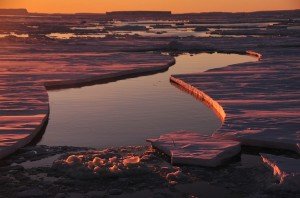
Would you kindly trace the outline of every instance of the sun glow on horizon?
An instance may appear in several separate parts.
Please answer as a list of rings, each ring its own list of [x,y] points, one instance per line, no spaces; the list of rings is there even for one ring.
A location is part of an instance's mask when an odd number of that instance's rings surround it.
[[[53,13],[76,13],[81,12],[100,13],[104,13],[108,11],[144,10],[163,11],[169,10],[175,13],[202,12],[211,12],[216,11],[221,12],[245,12],[265,10],[283,10],[300,9],[300,0],[263,0],[263,4],[261,0],[210,0],[211,1],[203,0],[185,0],[184,2],[181,0],[114,0],[88,0],[90,1],[82,0],[40,0],[0,0],[0,8],[25,8],[30,12]]]

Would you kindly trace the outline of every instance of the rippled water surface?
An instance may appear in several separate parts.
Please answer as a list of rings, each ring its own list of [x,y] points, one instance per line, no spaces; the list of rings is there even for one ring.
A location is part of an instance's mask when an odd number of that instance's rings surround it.
[[[155,137],[167,132],[179,130],[190,130],[197,131],[204,134],[210,134],[220,127],[221,124],[219,120],[210,109],[190,95],[182,91],[170,83],[169,79],[170,75],[175,74],[202,72],[210,69],[238,63],[254,61],[253,57],[241,55],[216,53],[212,54],[203,53],[195,55],[185,54],[176,57],[176,64],[170,68],[165,72],[152,75],[127,79],[109,83],[79,88],[54,91],[49,91],[50,103],[50,120],[43,138],[39,144],[102,147],[130,145],[141,145],[146,144],[145,139]]]

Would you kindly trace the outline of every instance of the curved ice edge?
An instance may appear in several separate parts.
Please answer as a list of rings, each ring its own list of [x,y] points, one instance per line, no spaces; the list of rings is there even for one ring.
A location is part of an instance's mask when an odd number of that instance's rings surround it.
[[[47,113],[42,120],[39,126],[32,131],[26,138],[21,139],[14,144],[10,146],[0,148],[0,160],[6,157],[7,157],[12,154],[19,150],[21,148],[29,144],[40,132],[43,128],[47,122],[47,121],[49,118],[49,113],[48,113]],[[49,112],[49,106],[48,108],[48,112]]]
[[[28,136],[22,139],[20,139],[15,143],[9,146],[4,147],[0,147],[0,160],[14,153],[21,148],[29,144],[40,132],[45,127],[47,122],[49,118],[50,107],[49,106],[49,97],[45,86],[43,91],[44,91],[47,98],[46,107],[47,105],[47,112],[43,117],[40,124],[34,129],[32,131]]]
[[[199,99],[202,101],[213,110],[223,123],[225,121],[226,115],[226,114],[222,106],[216,101],[212,99],[212,98],[202,91],[191,85],[173,76],[171,76],[170,79],[171,82],[175,83],[181,87],[185,89],[184,90],[193,95],[198,99]]]
[[[145,74],[149,72],[158,72],[166,70],[171,66],[175,64],[176,61],[174,57],[170,57],[170,61],[165,64],[165,65],[158,67],[157,66],[149,68],[140,68],[124,71],[116,72],[116,73],[100,75],[87,78],[67,80],[63,81],[59,81],[44,83],[44,91],[46,95],[47,99],[46,106],[47,104],[47,112],[44,116],[40,124],[34,129],[32,131],[29,135],[22,139],[20,139],[10,146],[0,147],[0,160],[14,153],[21,148],[29,144],[40,132],[45,126],[49,118],[50,111],[49,102],[49,97],[47,89],[51,89],[55,88],[56,89],[68,87],[76,87],[99,81],[106,80],[113,80],[122,77],[126,78],[126,76],[131,75],[141,75]]]

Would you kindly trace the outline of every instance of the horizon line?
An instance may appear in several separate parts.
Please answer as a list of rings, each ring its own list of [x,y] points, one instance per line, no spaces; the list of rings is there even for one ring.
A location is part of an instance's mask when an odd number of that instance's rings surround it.
[[[300,10],[300,9],[284,9],[268,10],[264,10],[246,11],[212,11],[202,12],[204,11],[196,12],[174,12],[170,10],[117,10],[101,12],[30,12],[28,9],[24,8],[0,8],[1,11],[1,9],[12,10],[25,10],[29,13],[27,14],[106,14],[112,12],[171,12],[171,14],[196,14],[215,13],[248,13],[263,12],[267,12],[286,11],[296,11]]]

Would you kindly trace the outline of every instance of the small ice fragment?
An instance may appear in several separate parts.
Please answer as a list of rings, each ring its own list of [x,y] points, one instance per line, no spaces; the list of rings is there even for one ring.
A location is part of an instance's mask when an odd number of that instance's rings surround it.
[[[138,156],[132,156],[134,157],[130,157],[123,160],[124,167],[125,166],[126,166],[130,164],[136,164],[140,162],[140,157]]]
[[[66,160],[66,163],[70,165],[77,164],[81,162],[81,159],[75,155],[73,155],[69,156]]]

